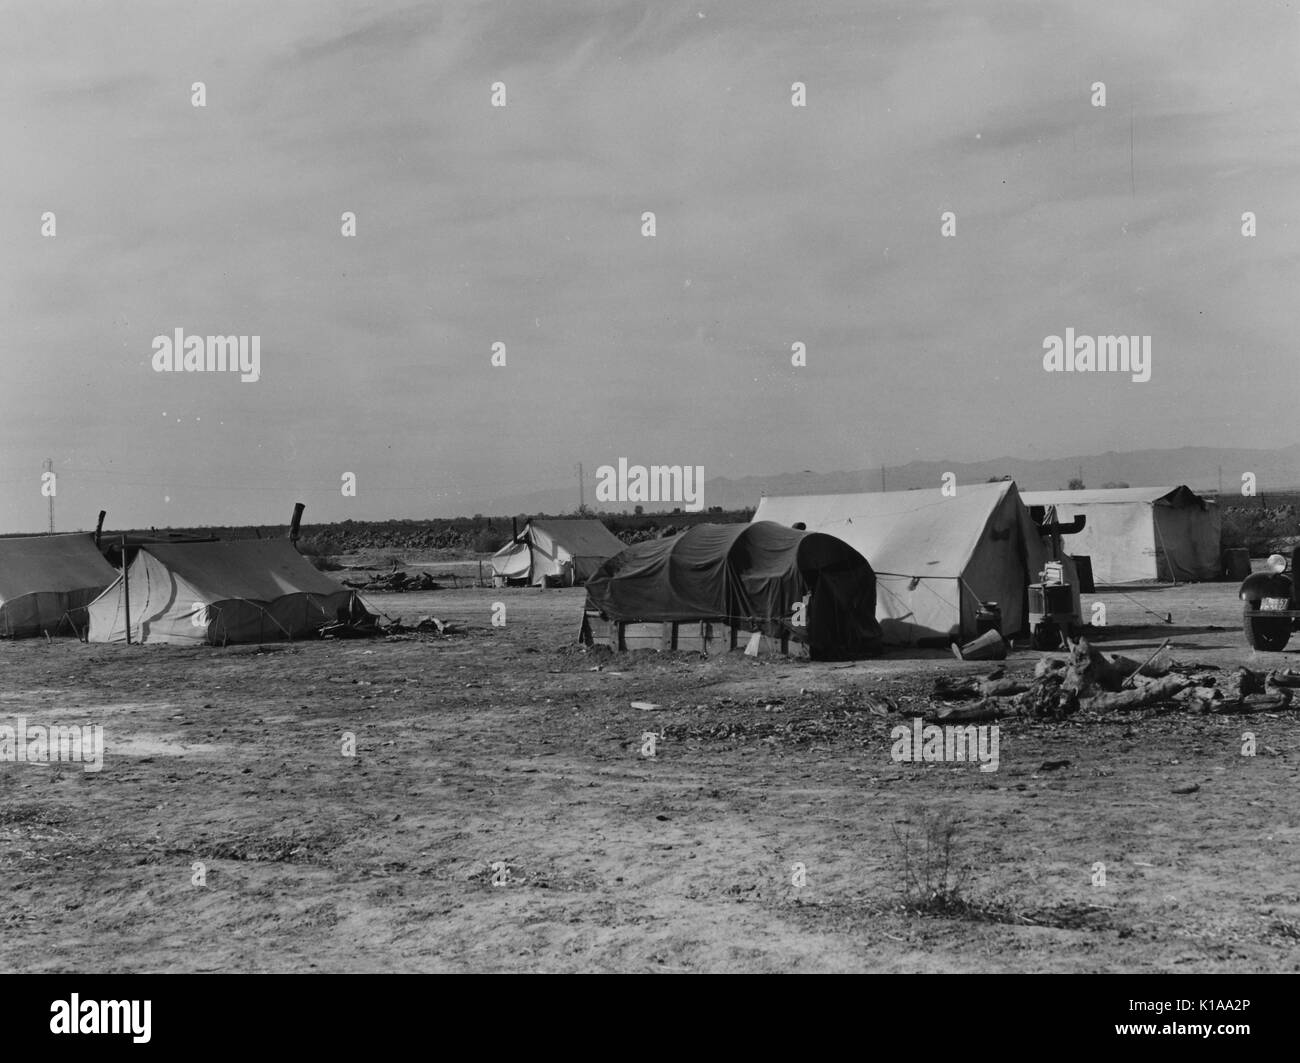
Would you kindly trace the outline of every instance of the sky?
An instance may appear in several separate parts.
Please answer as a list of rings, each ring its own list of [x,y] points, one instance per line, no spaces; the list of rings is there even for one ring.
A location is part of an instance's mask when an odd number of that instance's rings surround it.
[[[1182,445],[1268,447],[1295,443],[1295,296],[1300,287],[1300,26],[1295,3],[1003,2],[497,0],[479,3],[25,1],[0,5],[0,299],[0,532],[46,530],[41,463],[53,460],[58,529],[89,528],[103,507],[110,527],[285,522],[294,500],[307,502],[307,521],[471,514],[489,499],[572,482],[581,461],[590,501],[601,464],[694,464],[719,477],[864,468],[923,459],[1054,456]],[[261,377],[154,370],[154,337],[184,333],[260,337]],[[1076,334],[1151,336],[1151,375],[1046,372],[1044,338]],[[806,86],[806,106],[792,106],[793,83]]]

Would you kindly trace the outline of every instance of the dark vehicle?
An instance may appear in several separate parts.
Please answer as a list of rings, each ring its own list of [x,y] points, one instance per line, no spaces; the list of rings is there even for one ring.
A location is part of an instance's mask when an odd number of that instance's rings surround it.
[[[1287,645],[1292,630],[1300,625],[1300,618],[1295,583],[1295,576],[1300,558],[1300,546],[1293,551],[1289,573],[1283,555],[1271,555],[1267,571],[1252,574],[1243,581],[1239,594],[1244,603],[1243,626],[1248,645],[1257,650],[1280,651]]]

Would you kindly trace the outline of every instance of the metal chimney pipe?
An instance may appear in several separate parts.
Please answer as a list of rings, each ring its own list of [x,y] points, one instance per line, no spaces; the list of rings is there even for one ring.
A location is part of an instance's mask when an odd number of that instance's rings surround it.
[[[102,510],[99,513],[95,533],[95,544],[97,549],[101,547],[102,528],[106,515],[106,511]]]
[[[301,520],[305,507],[303,503],[299,502],[295,504],[288,537],[291,541],[296,543],[299,537],[299,532]]]

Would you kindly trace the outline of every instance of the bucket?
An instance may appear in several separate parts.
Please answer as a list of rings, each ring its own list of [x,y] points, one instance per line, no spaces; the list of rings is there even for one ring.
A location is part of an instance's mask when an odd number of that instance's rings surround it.
[[[960,647],[954,642],[951,647],[955,656],[961,660],[1002,660],[1006,658],[1008,653],[1008,646],[997,631],[990,631],[981,635],[974,640]]]

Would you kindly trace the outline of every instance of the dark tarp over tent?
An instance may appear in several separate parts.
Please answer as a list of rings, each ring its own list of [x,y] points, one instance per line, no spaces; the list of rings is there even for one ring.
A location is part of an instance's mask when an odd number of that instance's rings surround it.
[[[46,631],[74,633],[86,627],[86,608],[118,575],[101,555],[89,533],[0,539],[0,637],[31,637]]]
[[[765,521],[747,524],[698,524],[680,535],[633,545],[605,563],[587,583],[588,605],[607,619],[623,622],[719,621],[775,637],[787,636],[807,645],[814,659],[838,659],[867,656],[880,650],[880,629],[875,620],[875,578],[869,563],[851,547],[832,536],[801,531]],[[792,623],[795,608],[809,594],[803,628]]]
[[[126,638],[126,598],[129,591],[132,641],[217,644],[282,640],[308,636],[333,623],[357,621],[366,615],[357,595],[316,570],[286,539],[177,544],[143,544],[127,571],[127,588],[120,578],[89,606],[89,641],[118,643]]]

